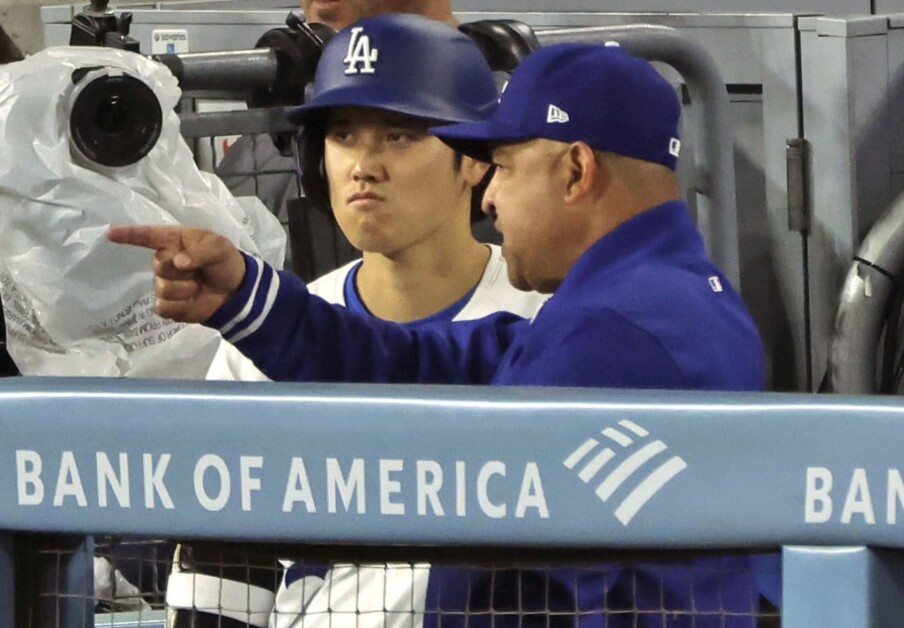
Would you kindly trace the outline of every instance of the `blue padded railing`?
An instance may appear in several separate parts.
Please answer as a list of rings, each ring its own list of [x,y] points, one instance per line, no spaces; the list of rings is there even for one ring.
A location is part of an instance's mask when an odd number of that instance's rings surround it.
[[[197,537],[302,543],[408,544],[562,548],[778,548],[782,545],[904,547],[904,401],[896,398],[532,388],[179,382],[25,377],[0,381],[0,531],[0,602],[12,598],[9,537],[17,532],[103,533],[185,539]],[[810,604],[806,552],[785,550],[797,583],[789,584],[786,564],[784,627],[796,628],[813,608],[825,609],[838,599]],[[851,594],[863,598],[866,616],[833,626],[879,626],[871,620],[899,579],[879,574]],[[844,554],[841,571],[870,570],[898,552]],[[820,561],[819,576],[831,577],[823,561],[834,554],[813,550]],[[0,625],[12,625],[12,613],[0,604]]]

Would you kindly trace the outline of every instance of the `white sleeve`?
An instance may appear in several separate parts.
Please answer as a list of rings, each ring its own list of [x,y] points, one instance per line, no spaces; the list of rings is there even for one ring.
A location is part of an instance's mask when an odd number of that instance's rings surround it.
[[[425,563],[390,563],[363,565],[336,564],[327,573],[325,579],[309,576],[295,581],[288,587],[280,586],[269,628],[422,628],[430,567]]]

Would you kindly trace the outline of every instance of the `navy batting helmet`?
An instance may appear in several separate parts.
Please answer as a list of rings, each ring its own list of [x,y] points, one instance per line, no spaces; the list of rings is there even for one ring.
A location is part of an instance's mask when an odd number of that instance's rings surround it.
[[[304,104],[288,110],[289,119],[304,125],[300,140],[302,183],[308,200],[329,212],[328,188],[323,168],[324,115],[330,108],[346,106],[366,106],[419,118],[432,125],[477,121],[487,118],[497,106],[498,94],[493,74],[481,51],[469,37],[446,24],[413,14],[388,14],[363,19],[340,31],[326,46],[319,61],[310,96]]]

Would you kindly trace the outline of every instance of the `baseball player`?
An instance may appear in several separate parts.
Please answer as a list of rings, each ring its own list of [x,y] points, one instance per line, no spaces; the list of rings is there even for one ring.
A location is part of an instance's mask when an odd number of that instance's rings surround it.
[[[312,201],[331,208],[344,235],[364,256],[309,284],[310,292],[359,314],[402,323],[412,327],[476,319],[501,310],[532,317],[544,299],[539,293],[519,291],[511,286],[500,246],[477,243],[470,230],[473,191],[487,174],[487,165],[460,154],[427,133],[429,126],[478,119],[495,105],[498,95],[492,73],[476,46],[457,30],[419,16],[391,15],[362,20],[337,35],[326,48],[319,63],[311,97],[295,118],[304,126],[300,149],[305,192]],[[408,624],[427,594],[429,564],[337,565],[325,572],[291,565],[278,592],[271,627],[313,626],[325,622],[337,628],[345,621],[361,627],[361,612],[374,625]],[[445,59],[442,81],[435,81],[435,59]],[[371,60],[378,49],[377,67]]]
[[[315,78],[312,97],[294,116],[304,129],[301,139],[302,178],[307,196],[313,202],[331,208],[342,232],[364,256],[309,284],[312,293],[359,313],[412,325],[479,318],[500,310],[531,317],[541,302],[540,294],[513,289],[508,278],[500,247],[477,243],[470,230],[474,189],[487,174],[487,164],[457,153],[427,132],[430,126],[477,119],[495,106],[498,96],[491,70],[472,40],[450,27],[420,16],[396,14],[366,19],[341,32],[324,50]],[[445,59],[437,80],[436,59]]]
[[[326,212],[314,211],[298,198],[303,194],[296,175],[296,162],[294,156],[281,156],[268,133],[241,136],[229,148],[216,168],[216,172],[234,195],[255,195],[284,223],[290,223],[289,231],[292,236],[287,251],[286,266],[304,278],[310,280],[358,256],[358,252],[338,235],[328,207]],[[308,22],[324,24],[337,31],[362,18],[394,12],[417,14],[452,25],[459,24],[452,12],[449,0],[301,0],[302,12]],[[486,235],[492,231],[485,220],[475,226],[482,239],[487,240]],[[305,250],[292,254],[292,240],[305,243]]]
[[[496,168],[482,203],[504,236],[503,251],[513,286],[553,294],[531,321],[503,312],[475,321],[411,328],[357,315],[312,296],[304,283],[236,250],[227,240],[207,231],[171,226],[119,226],[109,230],[112,241],[153,248],[159,313],[180,320],[201,322],[220,330],[274,380],[479,383],[495,385],[557,385],[671,389],[760,390],[764,387],[762,346],[759,335],[740,297],[706,254],[700,234],[692,222],[674,172],[680,147],[677,130],[681,106],[671,86],[646,62],[613,47],[563,43],[536,51],[518,66],[495,111],[478,122],[442,127],[434,133],[469,153],[489,156]],[[505,614],[442,614],[443,625],[521,625],[525,617],[561,619],[559,612],[570,612],[569,626],[753,626],[756,596],[746,556],[678,561],[664,570],[641,563],[632,570],[554,570],[530,582],[516,574],[503,585],[491,577],[468,579],[468,574],[430,573],[441,593],[427,596],[424,624],[437,619],[432,600],[439,599],[443,610],[464,610],[483,599]],[[603,608],[623,611],[604,617]]]
[[[510,285],[500,246],[478,243],[470,232],[475,191],[487,173],[489,165],[458,153],[427,131],[434,125],[478,120],[496,105],[498,97],[494,76],[477,46],[465,35],[448,25],[416,15],[394,14],[365,19],[340,32],[323,51],[310,98],[294,117],[304,128],[299,147],[305,192],[311,201],[332,211],[340,228],[362,257],[309,284],[313,293],[360,314],[416,326],[475,319],[501,311],[532,317],[544,299],[539,293],[519,291]],[[246,584],[201,573],[218,570],[201,562],[214,563],[230,547],[246,559],[240,546],[192,544],[191,554],[198,562],[192,567],[183,546],[168,586],[167,601],[187,617],[193,608],[208,609],[199,621],[237,621],[251,601],[254,621],[261,624],[269,598],[266,573]],[[276,611],[281,621],[294,617],[325,576],[330,581],[330,607],[361,604],[362,595],[336,596],[341,579],[368,577],[352,567],[340,566],[310,579],[296,578],[297,569],[289,569]],[[398,566],[391,571],[392,581],[405,582],[429,572],[425,564],[413,569]],[[381,592],[386,583],[382,566],[371,571],[372,588]],[[445,59],[439,81],[434,59]],[[240,586],[234,604],[226,593]]]
[[[476,118],[495,105],[497,96],[493,77],[478,51],[467,38],[449,27],[415,16],[389,16],[362,21],[338,35],[323,53],[313,88],[313,95],[298,116],[304,127],[301,151],[306,193],[314,202],[331,206],[338,223],[351,244],[363,252],[363,260],[353,261],[310,284],[311,293],[358,313],[415,326],[480,318],[501,310],[532,316],[543,299],[537,292],[521,292],[511,287],[499,246],[478,244],[470,232],[472,189],[485,177],[487,166],[455,152],[426,133],[430,125]],[[379,625],[407,622],[426,596],[429,564],[361,566],[337,565],[320,574],[297,565],[289,568],[278,594],[271,626],[313,625],[330,617],[331,625],[356,617],[355,611],[376,613],[369,616]],[[434,60],[445,59],[443,82],[434,81]],[[379,71],[367,72],[372,49],[379,49]],[[386,604],[385,591],[392,590],[395,604]],[[375,211],[374,204],[387,205]]]

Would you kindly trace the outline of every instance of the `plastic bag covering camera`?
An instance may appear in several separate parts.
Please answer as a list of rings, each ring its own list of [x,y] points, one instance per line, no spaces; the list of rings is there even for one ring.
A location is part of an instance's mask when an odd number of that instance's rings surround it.
[[[139,55],[113,49],[64,47],[47,49],[23,61],[0,67],[0,216],[0,284],[9,352],[23,374],[230,379],[264,379],[260,372],[212,330],[196,325],[183,325],[158,317],[155,313],[150,251],[111,243],[104,237],[108,225],[117,223],[185,224],[208,228],[226,236],[244,250],[280,267],[284,257],[285,234],[278,222],[256,199],[235,200],[219,179],[196,169],[190,150],[179,134],[179,120],[173,109],[181,95],[175,79],[165,67]],[[69,116],[80,85],[91,80],[91,70],[75,84],[72,73],[81,68],[116,69],[143,81],[158,99],[163,116],[160,137],[147,155],[131,165],[109,168],[92,163],[71,146]]]

